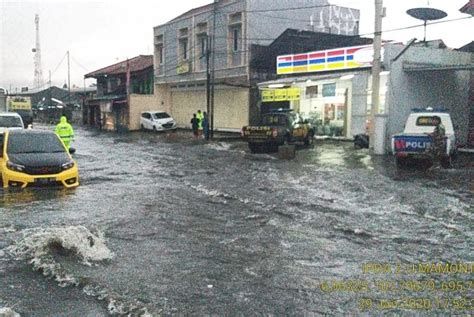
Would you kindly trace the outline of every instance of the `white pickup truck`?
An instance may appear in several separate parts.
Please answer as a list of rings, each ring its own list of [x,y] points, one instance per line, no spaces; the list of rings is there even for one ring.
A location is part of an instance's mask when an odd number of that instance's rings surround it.
[[[445,128],[445,148],[441,163],[442,167],[447,168],[451,166],[452,159],[456,152],[454,128],[449,113],[441,111],[435,111],[430,108],[422,110],[414,110],[409,116],[406,122],[404,132],[393,136],[392,139],[392,152],[395,156],[397,167],[401,167],[406,165],[410,159],[419,159],[432,160],[432,157],[429,153],[429,148],[433,145],[432,134],[436,125],[434,118],[439,117]]]

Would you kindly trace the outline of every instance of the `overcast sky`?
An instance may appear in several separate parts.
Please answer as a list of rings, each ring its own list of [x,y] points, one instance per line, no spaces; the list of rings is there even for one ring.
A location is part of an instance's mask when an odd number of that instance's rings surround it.
[[[137,55],[153,53],[153,27],[165,23],[174,17],[192,8],[212,2],[212,0],[178,0],[174,1],[142,0],[36,0],[24,1],[0,0],[0,87],[11,87],[32,86],[34,69],[32,48],[35,44],[35,32],[34,17],[37,12],[40,16],[40,36],[42,55],[42,68],[45,81],[48,81],[48,71],[52,71],[52,84],[62,86],[67,80],[67,70],[66,51],[70,50],[71,85],[84,86],[83,76],[86,73]],[[473,40],[474,19],[437,24],[428,28],[428,39],[442,39],[450,47],[457,48],[466,44]],[[383,29],[387,30],[420,24],[420,22],[406,15],[406,9],[427,5],[427,0],[384,0],[384,5],[387,9],[387,15],[383,22]],[[374,0],[329,0],[331,4],[356,8],[361,10],[360,33],[364,35],[373,32],[374,16]],[[458,11],[469,0],[430,0],[430,6],[447,11],[448,17],[444,20],[468,17]],[[414,37],[423,39],[423,28],[416,28],[403,31],[384,33],[383,38],[405,42]],[[87,85],[94,81],[87,81]]]

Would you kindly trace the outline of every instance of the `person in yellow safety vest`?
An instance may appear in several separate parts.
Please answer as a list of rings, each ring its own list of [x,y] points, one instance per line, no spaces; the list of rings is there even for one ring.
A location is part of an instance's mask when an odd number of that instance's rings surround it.
[[[65,116],[61,116],[60,121],[57,125],[55,129],[55,133],[60,137],[66,146],[69,151],[71,141],[73,140],[74,136],[74,132],[72,126],[67,122],[67,118]]]
[[[196,117],[198,121],[198,136],[201,136],[203,131],[203,126],[204,114],[200,111],[202,110],[198,110],[196,116]]]

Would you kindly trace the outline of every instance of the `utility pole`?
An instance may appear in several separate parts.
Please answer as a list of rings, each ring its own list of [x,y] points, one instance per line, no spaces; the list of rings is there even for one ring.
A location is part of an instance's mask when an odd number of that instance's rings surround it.
[[[67,56],[68,72],[68,104],[72,103],[71,102],[71,95],[70,78],[70,55],[68,50],[67,52]]]
[[[383,7],[383,0],[375,0],[375,27],[373,47],[374,53],[373,57],[372,76],[372,93],[371,104],[370,123],[370,127],[369,148],[373,150],[374,149],[375,133],[375,115],[379,113],[380,95],[380,82],[381,60],[382,29]]]
[[[211,114],[210,109],[211,111],[211,95],[210,82],[211,78],[210,67],[210,52],[211,54],[210,45],[210,38],[209,33],[206,37],[206,49],[205,53],[206,63],[206,106],[207,104],[206,110],[209,117],[210,119]]]
[[[36,40],[35,46],[32,50],[32,52],[36,54],[34,54],[34,82],[33,87],[35,88],[39,88],[43,86],[43,76],[41,62],[41,50],[40,46],[39,27],[39,16],[37,13],[35,16],[35,20]]]
[[[210,138],[213,139],[214,135],[214,126],[215,92],[215,53],[216,31],[216,15],[218,0],[215,0],[213,8],[213,23],[211,43],[212,49],[212,66],[211,75],[210,104]]]
[[[52,98],[51,83],[51,70],[49,70],[49,89],[48,98],[49,96],[48,106],[51,106],[52,102]]]

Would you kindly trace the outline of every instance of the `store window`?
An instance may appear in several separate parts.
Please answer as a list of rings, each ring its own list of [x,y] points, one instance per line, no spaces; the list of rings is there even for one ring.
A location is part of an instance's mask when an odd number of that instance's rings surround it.
[[[336,82],[324,82],[310,83],[305,86],[305,94],[306,98],[301,100],[300,108],[305,117],[310,121],[314,128],[317,135],[322,135],[338,137],[346,136],[347,128],[347,120],[346,116],[347,110],[345,93],[347,89],[342,86],[340,88]]]
[[[317,98],[318,96],[318,86],[316,85],[312,85],[314,86],[307,86],[306,89],[306,98]]]
[[[322,92],[322,96],[325,97],[335,97],[336,95],[336,85],[335,83],[331,83],[329,84],[323,84]]]

